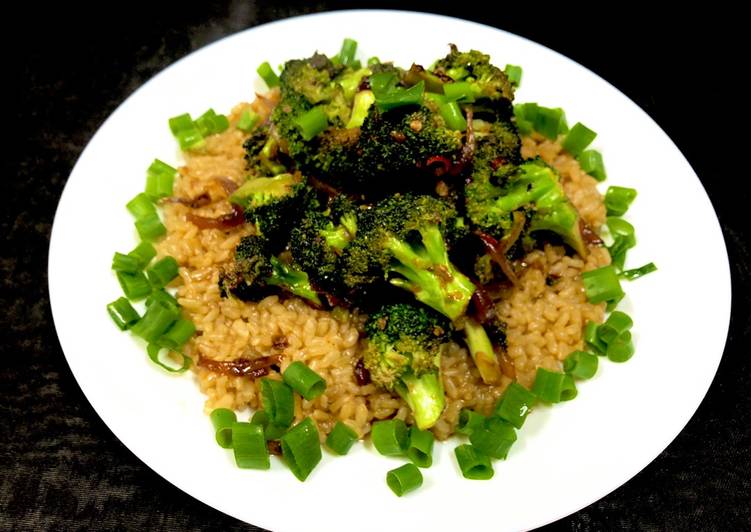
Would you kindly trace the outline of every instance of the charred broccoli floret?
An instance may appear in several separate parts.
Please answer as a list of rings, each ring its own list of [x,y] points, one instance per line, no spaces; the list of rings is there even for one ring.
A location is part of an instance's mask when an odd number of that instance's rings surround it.
[[[472,358],[481,375],[482,380],[487,384],[499,383],[502,376],[500,365],[488,329],[473,319],[466,316],[462,321],[465,342]],[[489,327],[491,333],[495,333],[498,331],[493,326]]]
[[[421,429],[429,428],[435,424],[445,407],[445,398],[440,369],[440,358],[451,329],[450,323],[441,316],[426,308],[411,304],[395,304],[385,306],[378,311],[370,315],[366,324],[367,346],[362,360],[370,372],[373,382],[399,394],[407,402],[413,413],[417,426]]]
[[[231,293],[244,300],[257,301],[271,294],[276,293],[280,289],[307,300],[316,306],[321,306],[321,301],[317,293],[311,285],[307,273],[284,262],[270,253],[268,241],[263,237],[256,235],[243,237],[236,248],[234,262],[221,273],[219,283],[221,293],[226,297]]]
[[[283,173],[287,171],[285,164],[280,160],[279,143],[274,137],[270,135],[269,127],[265,125],[256,128],[246,140],[243,146],[245,150],[246,167],[251,177],[265,177],[272,176]]]
[[[357,236],[346,249],[343,258],[345,284],[352,288],[372,283],[389,275],[391,284],[411,292],[416,299],[440,312],[452,320],[463,314],[475,289],[475,285],[450,262],[445,238],[447,227],[456,226],[456,211],[450,204],[429,196],[395,195],[380,202],[361,216]]]

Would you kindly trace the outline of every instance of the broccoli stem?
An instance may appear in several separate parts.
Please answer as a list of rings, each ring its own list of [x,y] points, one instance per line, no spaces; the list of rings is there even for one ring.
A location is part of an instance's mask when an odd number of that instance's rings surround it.
[[[322,306],[321,300],[316,292],[311,286],[310,281],[306,272],[294,269],[288,265],[284,264],[276,257],[271,257],[270,261],[272,265],[272,274],[267,281],[268,284],[281,287],[287,290],[294,295],[301,297],[311,302],[318,307]]]
[[[391,270],[405,277],[392,279],[390,282],[394,285],[412,292],[418,300],[448,317],[453,321],[464,313],[476,288],[472,281],[457,270],[449,260],[447,250],[438,226],[429,226],[419,230],[424,246],[416,249],[398,238],[390,237],[385,245],[400,264],[391,267]]]
[[[494,351],[493,346],[483,326],[476,321],[470,318],[465,318],[464,325],[465,341],[472,357],[484,383],[489,384],[499,383],[501,379],[501,372],[500,365]]]
[[[437,422],[445,407],[445,398],[442,380],[439,372],[430,372],[417,377],[413,374],[403,375],[401,379],[403,386],[396,387],[398,393],[408,404],[413,413],[418,428],[422,430],[432,427]]]

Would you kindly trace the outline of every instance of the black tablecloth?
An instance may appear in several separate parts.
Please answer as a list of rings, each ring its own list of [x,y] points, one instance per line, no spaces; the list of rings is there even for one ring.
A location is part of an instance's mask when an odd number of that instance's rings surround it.
[[[47,249],[55,207],[72,166],[100,124],[131,93],[157,72],[190,52],[233,32],[284,17],[348,6],[332,2],[262,3],[237,1],[225,4],[203,3],[135,7],[131,2],[79,10],[63,2],[49,7],[28,2],[3,18],[3,84],[11,90],[0,108],[0,125],[4,130],[1,161],[0,329],[3,369],[0,375],[0,453],[0,529],[253,529],[196,501],[148,469],[111,434],[85,399],[65,362],[51,319],[47,288]],[[426,9],[483,22],[530,38],[573,58],[614,84],[649,113],[675,141],[699,175],[719,215],[728,247],[734,286],[733,314],[728,342],[717,377],[695,416],[667,450],[631,481],[599,501],[549,527],[567,530],[748,529],[750,520],[751,444],[748,356],[750,267],[748,237],[749,196],[743,185],[750,174],[743,159],[743,137],[730,134],[732,123],[749,119],[742,102],[728,98],[742,63],[735,60],[743,34],[734,27],[735,16],[705,4],[700,11],[656,15],[649,6],[619,5],[594,9],[567,2],[549,12],[540,5],[482,7],[477,3],[420,6],[409,2],[392,2],[387,7]],[[687,285],[683,300],[669,303],[694,305],[699,313],[714,312],[691,298],[691,285]],[[696,271],[693,283],[713,283]],[[696,240],[693,252],[702,254],[702,241]],[[680,220],[664,220],[681,231]],[[363,514],[372,511],[364,500]]]

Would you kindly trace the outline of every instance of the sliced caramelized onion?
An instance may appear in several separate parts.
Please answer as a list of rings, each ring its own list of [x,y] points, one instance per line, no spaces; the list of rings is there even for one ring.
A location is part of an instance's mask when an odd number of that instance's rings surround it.
[[[512,267],[505,254],[505,249],[501,243],[492,236],[479,231],[476,234],[482,242],[487,252],[495,263],[496,262],[509,280],[515,286],[519,286],[519,281]]]
[[[479,323],[484,324],[493,320],[496,314],[494,302],[487,291],[481,285],[477,285],[477,288],[471,298],[474,311],[474,317]]]
[[[239,186],[236,182],[229,178],[224,176],[218,176],[213,178],[214,181],[221,185],[227,196],[231,195]]]
[[[585,243],[585,244],[590,245],[599,246],[603,245],[603,241],[597,233],[584,220],[580,219],[580,224],[579,222],[581,236]]]
[[[200,357],[198,364],[199,367],[203,367],[213,372],[229,376],[257,378],[267,375],[271,366],[278,364],[281,360],[281,355],[273,355],[253,359],[243,358],[227,361],[219,361],[205,357]]]
[[[170,203],[177,203],[188,206],[193,209],[203,207],[211,203],[211,199],[210,195],[206,192],[205,192],[193,198],[186,198],[172,197],[164,198],[163,202]]]
[[[216,218],[211,218],[200,216],[190,213],[186,216],[189,221],[201,229],[227,229],[239,226],[244,223],[243,209],[239,206],[232,204],[232,212],[220,216]]]
[[[354,367],[354,374],[357,384],[361,386],[367,385],[371,382],[371,378],[369,370],[364,366],[364,361],[361,357],[357,362]]]
[[[501,240],[502,249],[505,254],[514,245],[521,235],[526,221],[524,214],[519,211],[512,212],[513,224],[509,233]]]
[[[453,164],[447,157],[440,155],[436,155],[428,158],[426,162],[426,166],[431,169],[436,177],[439,177],[448,173],[452,170]]]
[[[507,354],[504,349],[496,348],[497,355],[500,365],[502,373],[507,377],[513,380],[516,379],[516,372],[514,362]]]

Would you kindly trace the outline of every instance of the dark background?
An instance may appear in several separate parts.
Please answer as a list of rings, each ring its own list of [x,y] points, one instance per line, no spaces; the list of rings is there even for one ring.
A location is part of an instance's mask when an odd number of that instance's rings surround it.
[[[229,34],[269,21],[312,12],[353,6],[338,2],[234,2],[230,3],[107,5],[105,10],[28,2],[16,13],[3,13],[3,137],[0,207],[0,356],[4,366],[0,376],[0,529],[198,529],[255,530],[192,499],[149,470],[114,437],[88,404],[71,374],[57,340],[49,309],[46,274],[48,242],[55,208],[70,170],[93,133],[124,99],[157,72],[192,51]],[[733,278],[733,312],[726,350],[715,381],[693,419],[664,453],[626,485],[581,511],[550,526],[549,530],[737,530],[750,528],[751,444],[748,353],[750,274],[749,270],[747,164],[742,162],[744,137],[731,129],[749,119],[747,104],[730,97],[743,69],[741,40],[744,33],[734,24],[740,15],[713,4],[661,16],[649,4],[594,7],[571,3],[549,11],[540,4],[480,8],[467,2],[423,5],[407,2],[357,5],[434,11],[478,21],[530,38],[569,56],[611,82],[643,108],[666,130],[696,170],[718,213],[728,248]],[[693,300],[687,285],[685,300],[667,303],[695,305],[697,312],[713,312]],[[696,271],[695,283],[712,283]],[[665,220],[679,231],[681,220]],[[363,515],[374,510],[363,500]],[[702,242],[696,241],[695,253],[702,254]]]

